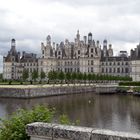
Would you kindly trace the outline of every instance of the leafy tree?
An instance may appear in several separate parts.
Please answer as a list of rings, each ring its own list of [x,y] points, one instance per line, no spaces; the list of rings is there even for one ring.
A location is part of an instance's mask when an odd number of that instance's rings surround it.
[[[69,85],[69,81],[71,80],[71,73],[67,72],[65,75],[65,78],[67,81]]]
[[[41,80],[44,79],[45,79],[46,75],[44,71],[41,71],[40,76]]]
[[[94,82],[95,78],[95,76],[94,72],[91,76],[91,78]]]
[[[83,79],[83,75],[80,71],[78,74],[77,72],[77,78],[79,81],[79,82]]]
[[[75,85],[75,81],[77,78],[77,73],[73,72],[71,76],[72,79]]]
[[[84,72],[83,79],[86,85],[87,76],[86,72],[85,74]]]
[[[34,69],[34,70],[32,74],[32,78],[35,82],[38,77],[38,71]]]
[[[29,71],[26,69],[24,69],[22,75],[23,81],[26,81],[29,77]]]
[[[58,74],[58,79],[62,81],[61,82],[62,84],[65,77],[65,75],[63,71],[60,71]]]
[[[90,84],[92,78],[90,72],[87,76],[89,83]]]
[[[3,78],[3,74],[1,72],[0,74],[0,80],[4,79]]]

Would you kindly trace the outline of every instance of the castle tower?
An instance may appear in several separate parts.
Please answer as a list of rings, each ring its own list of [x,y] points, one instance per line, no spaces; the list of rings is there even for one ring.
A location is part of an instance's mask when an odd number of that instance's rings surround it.
[[[76,37],[78,41],[80,41],[80,37],[79,30],[77,30],[77,34]]]
[[[91,45],[92,43],[92,33],[89,33],[88,36],[88,44]]]
[[[49,34],[46,39],[47,45],[51,45],[51,36]]]
[[[111,56],[112,58],[113,54],[112,44],[109,44],[108,54],[110,58]]]
[[[84,36],[83,39],[84,40],[84,44],[88,43],[87,42],[87,36]]]
[[[16,43],[15,39],[11,39],[11,48],[12,52],[15,52],[16,50]]]
[[[103,56],[106,57],[107,57],[107,42],[106,38],[103,42]]]

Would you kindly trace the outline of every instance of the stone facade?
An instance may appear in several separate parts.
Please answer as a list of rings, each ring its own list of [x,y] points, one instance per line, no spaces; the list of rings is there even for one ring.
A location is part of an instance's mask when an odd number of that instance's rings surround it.
[[[36,54],[23,52],[22,56],[21,57],[20,52],[17,52],[16,47],[16,43],[15,39],[12,39],[11,42],[11,48],[6,57],[3,57],[3,78],[5,79],[12,80],[10,79],[16,80],[20,80],[22,77],[23,70],[26,69],[29,71],[29,75],[30,75],[28,80],[32,79],[31,78],[31,72],[32,74],[33,70],[37,70],[38,68],[38,59],[36,58]]]
[[[78,30],[77,32],[75,42],[69,42],[67,38],[65,41],[66,42],[62,42],[59,44],[51,43],[51,38],[49,34],[46,39],[46,44],[42,43],[41,44],[42,57],[41,58],[39,61],[39,65],[40,69],[41,72],[41,68],[45,73],[47,73],[51,70],[54,70],[68,72],[83,72],[89,73],[87,72],[92,72],[96,73],[96,74],[100,72],[100,64],[101,50],[100,45],[98,40],[96,44],[94,40],[92,40],[92,35],[90,32],[88,35],[88,39],[85,35],[83,40],[80,40],[80,35]]]
[[[67,39],[59,44],[52,43],[51,37],[49,34],[46,39],[46,43],[41,43],[41,57],[39,58],[36,57],[36,54],[23,52],[21,57],[20,53],[16,51],[15,39],[12,39],[11,44],[11,49],[6,57],[4,57],[3,62],[3,73],[4,79],[21,79],[22,77],[22,73],[24,69],[28,69],[30,77],[29,80],[31,79],[31,74],[34,70],[38,70],[38,72],[44,71],[47,75],[49,71],[54,70],[54,71],[73,72],[91,73],[100,74],[105,74],[117,76],[130,76],[136,81],[140,80],[140,67],[139,63],[140,59],[140,46],[139,44],[135,50],[131,50],[131,54],[129,57],[126,51],[120,51],[120,53],[118,56],[114,56],[113,53],[112,45],[108,44],[107,40],[104,40],[102,45],[97,39],[97,41],[93,40],[92,33],[89,33],[88,36],[84,36],[82,40],[80,36],[79,29],[74,40],[74,42],[71,42]]]
[[[138,45],[137,46],[134,50],[132,48],[131,53],[131,71],[130,75],[134,81],[140,81],[140,44]]]

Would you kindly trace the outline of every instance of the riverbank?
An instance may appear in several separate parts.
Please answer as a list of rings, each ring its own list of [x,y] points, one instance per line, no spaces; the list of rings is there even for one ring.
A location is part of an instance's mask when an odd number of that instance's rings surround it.
[[[68,84],[60,85],[61,84],[57,85],[0,85],[0,98],[23,98],[21,99],[26,98],[24,99],[35,98],[41,97],[54,96],[70,94],[87,93],[89,92],[105,94],[105,93],[112,94],[110,93],[115,93],[118,86],[118,85],[113,83],[107,84],[103,84],[104,83],[100,84],[72,84],[66,85]]]

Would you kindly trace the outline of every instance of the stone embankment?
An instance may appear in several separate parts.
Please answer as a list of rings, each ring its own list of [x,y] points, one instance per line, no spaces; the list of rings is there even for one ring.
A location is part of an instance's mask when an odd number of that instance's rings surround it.
[[[90,85],[86,85],[82,84],[84,85],[65,85],[61,86],[55,85],[56,86],[50,85],[35,85],[27,86],[21,85],[23,86],[18,85],[14,86],[11,85],[7,86],[0,86],[0,97],[11,98],[33,98],[42,97],[53,96],[69,94],[85,93],[89,92],[98,93],[115,93],[116,89],[118,86],[114,84],[112,85],[104,85],[106,84],[98,85],[94,84]]]
[[[50,124],[46,123],[36,122],[37,123],[28,124],[26,130],[27,133],[29,137],[30,135],[30,140],[140,140],[140,135],[138,134],[129,133],[123,132],[112,131],[108,130],[98,129],[83,127],[71,126],[55,124]]]

